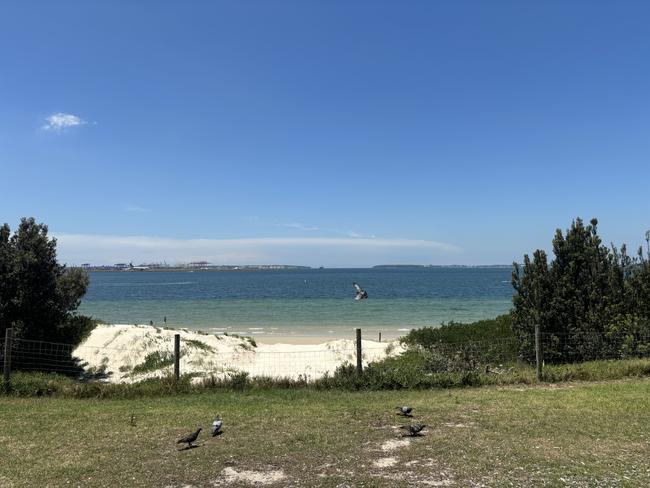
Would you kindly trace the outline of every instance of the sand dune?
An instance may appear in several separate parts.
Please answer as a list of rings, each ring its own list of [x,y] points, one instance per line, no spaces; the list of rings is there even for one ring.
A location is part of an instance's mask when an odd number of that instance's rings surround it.
[[[356,363],[356,347],[353,340],[345,339],[334,340],[318,344],[259,344],[254,346],[248,338],[223,335],[212,335],[185,329],[165,329],[151,325],[98,325],[86,340],[75,350],[74,355],[86,364],[86,369],[90,371],[103,371],[107,373],[107,382],[134,382],[153,377],[159,377],[173,372],[174,334],[180,334],[181,340],[180,374],[192,373],[196,379],[212,375],[222,377],[242,370],[253,376],[287,377],[295,379],[301,376],[313,379],[321,377],[345,362]],[[362,344],[364,364],[391,355],[400,354],[404,349],[399,342],[380,342],[364,340]]]

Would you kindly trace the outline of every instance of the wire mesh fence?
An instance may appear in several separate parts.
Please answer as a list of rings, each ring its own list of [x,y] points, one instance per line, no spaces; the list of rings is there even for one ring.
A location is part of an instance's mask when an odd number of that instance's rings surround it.
[[[591,331],[587,332],[580,331],[575,333],[559,332],[546,332],[541,334],[541,346],[545,363],[572,363],[596,360],[609,360],[650,357],[650,334],[643,331],[636,333],[604,334]]]
[[[188,374],[196,378],[215,377],[222,378],[243,373],[251,377],[264,377],[314,380],[334,373],[340,366],[360,364],[363,368],[383,359],[406,355],[416,358],[419,368],[426,372],[470,372],[501,373],[516,365],[524,363],[535,366],[535,337],[511,337],[480,341],[468,341],[455,343],[441,342],[422,347],[406,347],[398,341],[388,342],[362,341],[360,357],[355,340],[343,339],[316,346],[255,345],[244,338],[206,336],[204,342],[195,338],[181,340],[178,357],[175,352],[173,334],[127,342],[128,347],[75,345],[20,339],[10,341],[10,367],[12,371],[38,371],[60,373],[83,381],[96,380],[115,382],[133,382],[174,374],[177,362],[179,374]],[[621,359],[641,357],[650,357],[650,337],[646,334],[630,334],[620,337],[585,337],[577,334],[541,333],[538,345],[543,353],[540,360],[550,363],[566,363],[600,359]],[[4,373],[5,341],[0,339],[0,361]],[[385,367],[399,368],[403,366],[397,360]]]
[[[357,362],[357,348],[354,340],[332,341],[323,346],[276,346],[270,345],[254,346],[244,338],[230,338],[206,336],[204,341],[193,339],[181,341],[178,357],[179,374],[189,374],[196,377],[214,376],[223,377],[238,373],[246,373],[252,377],[266,377],[300,379],[315,379],[334,372],[341,364]],[[113,382],[133,382],[174,373],[176,360],[173,335],[154,340],[135,340],[130,347],[74,345],[21,339],[13,339],[11,346],[11,371],[37,371],[58,373],[84,380],[105,380]],[[361,364],[366,365],[391,353],[392,344],[369,341],[363,341]]]

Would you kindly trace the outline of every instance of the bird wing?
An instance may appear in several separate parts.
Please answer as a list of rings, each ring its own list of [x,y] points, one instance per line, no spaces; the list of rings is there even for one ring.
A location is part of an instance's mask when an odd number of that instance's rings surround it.
[[[358,294],[363,292],[363,291],[361,287],[355,282],[353,282],[353,285]]]

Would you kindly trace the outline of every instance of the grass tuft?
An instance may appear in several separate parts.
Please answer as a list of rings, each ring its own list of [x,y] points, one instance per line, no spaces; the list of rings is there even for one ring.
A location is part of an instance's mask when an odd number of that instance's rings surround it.
[[[170,352],[153,351],[154,352],[147,354],[143,362],[135,366],[132,370],[132,374],[139,374],[158,370],[174,364],[174,354]]]

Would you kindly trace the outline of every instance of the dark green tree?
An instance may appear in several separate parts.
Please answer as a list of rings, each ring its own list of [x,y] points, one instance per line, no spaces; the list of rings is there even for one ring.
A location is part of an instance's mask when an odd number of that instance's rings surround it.
[[[56,253],[56,239],[49,237],[47,225],[36,223],[33,218],[23,218],[12,236],[8,225],[4,225],[0,230],[0,331],[4,336],[4,328],[13,327],[18,338],[59,342],[81,336],[70,329],[89,328],[88,321],[81,320],[75,313],[86,290],[89,282],[87,274],[80,269],[69,269],[58,263]]]
[[[524,359],[531,360],[534,354],[534,325],[539,324],[543,334],[546,361],[553,362],[590,360],[605,357],[620,357],[631,350],[623,344],[633,344],[634,353],[638,353],[648,331],[647,325],[650,269],[641,252],[636,260],[628,257],[625,245],[620,250],[604,246],[597,232],[597,220],[593,219],[586,227],[578,217],[564,235],[559,228],[553,240],[553,261],[549,264],[543,251],[535,251],[532,261],[525,255],[523,269],[516,264],[512,281],[515,291],[512,314],[514,331],[520,339],[521,353]]]

